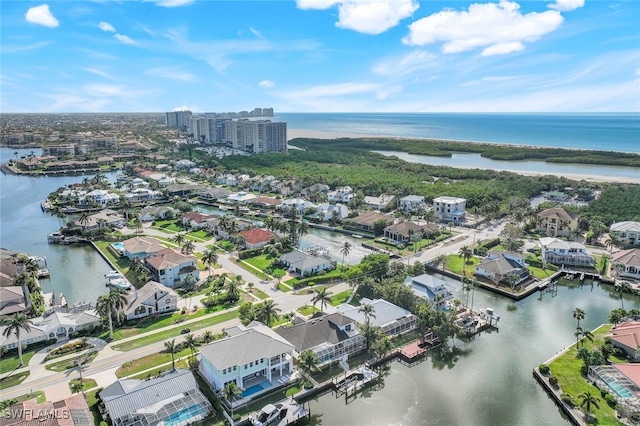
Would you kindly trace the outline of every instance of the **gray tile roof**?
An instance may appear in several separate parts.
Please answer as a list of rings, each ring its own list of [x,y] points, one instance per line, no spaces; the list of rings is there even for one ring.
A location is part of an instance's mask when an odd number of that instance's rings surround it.
[[[163,285],[155,281],[150,281],[138,290],[135,290],[127,296],[128,302],[124,310],[125,314],[128,314],[135,311],[144,302],[153,297],[155,293],[166,293],[177,300],[178,296],[174,290]],[[163,296],[167,298],[167,295]]]
[[[201,356],[207,358],[216,369],[221,370],[231,367],[246,364],[262,358],[268,358],[290,352],[294,349],[293,345],[267,327],[261,324],[255,324],[254,327],[247,329],[240,333],[236,333],[234,327],[234,335],[218,341],[200,347]]]
[[[325,342],[336,344],[350,338],[348,334],[337,327],[342,326],[355,322],[353,320],[339,313],[329,315],[320,317],[289,327],[280,327],[274,331],[293,344],[298,351],[301,352],[315,347]]]
[[[354,306],[347,304],[343,304],[337,307],[338,311],[350,318],[362,324],[366,323],[365,317],[362,313],[358,311],[362,305],[371,304],[374,308],[374,313],[375,317],[371,317],[370,320],[371,324],[375,326],[382,327],[395,321],[400,318],[412,315],[409,311],[393,304],[383,299],[377,299],[371,300],[364,298],[360,302],[360,306]]]

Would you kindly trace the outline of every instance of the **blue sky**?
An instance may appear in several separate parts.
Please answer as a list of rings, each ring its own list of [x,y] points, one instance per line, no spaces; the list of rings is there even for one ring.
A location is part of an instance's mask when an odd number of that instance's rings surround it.
[[[48,1],[2,1],[1,12],[0,112],[155,112],[186,108],[196,112],[233,111],[272,106],[279,112],[489,112],[640,111],[640,0],[599,1],[589,0],[520,1],[314,0],[247,1],[187,0],[106,1]]]

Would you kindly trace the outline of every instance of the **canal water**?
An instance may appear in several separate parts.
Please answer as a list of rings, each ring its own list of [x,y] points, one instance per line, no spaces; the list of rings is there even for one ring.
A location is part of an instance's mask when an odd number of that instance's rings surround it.
[[[45,257],[51,273],[50,277],[39,280],[45,293],[54,292],[57,298],[62,292],[70,304],[81,301],[95,303],[98,296],[107,292],[103,275],[111,269],[101,256],[91,246],[67,246],[47,243],[47,234],[58,230],[62,224],[57,216],[42,212],[40,204],[50,193],[62,186],[82,181],[83,175],[67,176],[44,176],[38,177],[22,176],[0,173],[0,247],[13,251]],[[5,162],[14,155],[15,149],[0,148],[0,162]],[[20,155],[28,155],[32,150],[17,150]],[[106,173],[107,178],[112,181],[116,173]],[[34,150],[36,155],[40,155],[40,150]]]
[[[557,296],[535,294],[524,300],[515,303],[482,290],[475,291],[474,308],[492,307],[500,317],[497,331],[484,333],[467,342],[456,340],[457,354],[450,362],[435,362],[430,358],[410,368],[398,362],[393,362],[380,387],[366,391],[355,399],[346,402],[344,396],[336,398],[334,394],[326,394],[310,402],[313,424],[338,425],[557,425],[570,424],[532,377],[532,369],[575,341],[574,335],[576,323],[571,314],[577,306],[587,313],[580,325],[586,329],[593,329],[606,322],[610,311],[621,306],[621,300],[611,286],[587,285],[580,287],[559,286]],[[454,289],[455,297],[465,303],[466,295],[458,282],[443,277]],[[640,306],[637,296],[627,295],[623,301],[626,309]]]

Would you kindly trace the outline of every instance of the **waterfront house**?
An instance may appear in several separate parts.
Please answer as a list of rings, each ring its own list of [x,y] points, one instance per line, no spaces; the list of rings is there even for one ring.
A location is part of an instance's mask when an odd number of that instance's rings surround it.
[[[165,188],[171,185],[176,184],[176,179],[173,177],[167,176],[166,174],[162,173],[153,173],[146,176],[150,179],[153,180],[157,183],[159,188]]]
[[[169,313],[175,311],[177,308],[178,295],[174,290],[154,281],[149,281],[141,289],[135,289],[127,295],[127,301],[126,305],[123,309],[126,319],[130,320],[142,318],[156,314]]]
[[[182,221],[183,225],[186,225],[195,230],[206,228],[210,228],[209,224],[212,220],[216,222],[219,218],[215,215],[210,215],[194,211],[192,211],[187,213],[182,216]]]
[[[123,253],[128,259],[143,258],[165,249],[167,248],[161,241],[153,237],[137,236],[123,241],[124,248]]]
[[[589,250],[582,244],[575,242],[560,240],[556,238],[546,237],[540,239],[541,256],[545,262],[551,263],[557,265],[580,266],[593,266],[595,259]]]
[[[231,191],[221,188],[207,188],[200,193],[199,196],[202,200],[210,201],[214,201],[227,198],[231,193]]]
[[[145,206],[137,215],[140,221],[145,222],[153,221],[158,220],[163,220],[170,217],[174,218],[178,211],[172,207],[168,206]]]
[[[406,212],[415,213],[422,209],[426,208],[425,200],[425,196],[413,195],[408,195],[399,199],[399,210]]]
[[[276,198],[268,197],[258,197],[250,202],[251,206],[262,209],[274,209],[281,204],[281,200]]]
[[[349,208],[342,204],[335,204],[323,203],[317,206],[317,216],[325,221],[329,221],[333,220],[335,210],[335,217],[337,221],[341,221],[347,218],[350,212]]]
[[[100,399],[104,404],[105,410],[111,424],[115,426],[153,425],[179,425],[196,423],[207,417],[212,411],[212,407],[208,400],[199,389],[196,379],[191,371],[184,369],[176,369],[168,372],[159,377],[148,380],[132,379],[121,379],[108,386],[99,392]]]
[[[323,184],[317,183],[312,185],[307,188],[305,188],[300,191],[300,195],[307,198],[313,199],[317,201],[318,195],[326,195],[330,190],[330,186]]]
[[[549,237],[566,237],[571,235],[572,231],[575,231],[578,227],[579,214],[566,211],[564,208],[558,207],[548,209],[544,210],[537,214],[536,219],[537,231]]]
[[[260,248],[266,246],[270,242],[272,238],[275,238],[275,234],[271,231],[257,228],[251,228],[237,233],[240,240],[240,245],[242,245],[247,249],[251,249]]]
[[[329,256],[322,254],[318,251],[307,251],[295,250],[291,252],[283,254],[280,258],[280,262],[284,264],[289,272],[296,273],[303,277],[316,274],[323,271],[327,271],[335,268],[336,264]]]
[[[93,416],[88,406],[84,394],[78,393],[60,400],[53,400],[52,398],[42,403],[37,403],[37,398],[33,398],[16,403],[7,408],[6,412],[0,419],[0,425],[7,426],[93,426]]]
[[[443,309],[448,301],[453,299],[453,294],[448,288],[445,281],[428,274],[424,274],[413,277],[410,276],[405,279],[404,284],[411,288],[414,294],[430,303],[437,309]]]
[[[611,224],[609,231],[610,235],[618,239],[624,247],[633,246],[640,246],[640,222],[634,221],[625,221],[623,222],[618,222]]]
[[[394,223],[394,217],[380,213],[376,211],[371,211],[362,214],[354,218],[344,220],[344,227],[353,229],[360,230],[367,232],[374,233],[374,230],[376,222],[380,222],[384,223],[384,228]]]
[[[392,195],[383,194],[379,196],[364,196],[364,204],[375,210],[382,210],[391,206],[392,203],[396,200],[396,196]]]
[[[346,204],[357,195],[355,193],[352,188],[353,187],[347,186],[337,187],[336,190],[327,192],[327,198],[329,202],[340,203]]]
[[[126,225],[126,218],[116,211],[109,209],[104,209],[83,219],[80,218],[74,221],[74,225],[86,230],[95,229],[102,227],[121,228]]]
[[[148,201],[157,200],[163,198],[163,194],[159,191],[158,191],[143,187],[138,187],[125,194],[125,199],[131,203],[138,202],[144,202]]]
[[[612,267],[616,272],[617,276],[622,279],[623,278],[640,279],[640,248],[634,248],[616,252],[611,255],[611,263]]]
[[[355,320],[340,313],[332,313],[334,314],[317,316],[302,323],[287,327],[279,327],[274,331],[295,346],[296,356],[308,350],[312,351],[319,359],[322,366],[342,358],[346,355],[354,354],[365,349],[366,345],[365,339],[359,332]]]
[[[190,255],[185,255],[171,248],[164,249],[144,258],[144,263],[150,271],[152,279],[168,287],[176,287],[182,280],[188,276],[192,276],[197,282],[199,279],[199,272],[196,266],[197,257]]]
[[[166,187],[167,194],[171,197],[185,197],[191,194],[199,193],[204,189],[200,186],[191,184],[186,184],[176,183],[170,185]]]
[[[110,204],[118,204],[120,201],[120,196],[116,194],[111,193],[107,190],[99,190],[97,189],[87,193],[83,196],[79,198],[78,203],[80,205],[96,205],[104,207]]]
[[[616,325],[612,328],[610,337],[612,345],[625,351],[630,358],[635,362],[640,361],[640,322],[636,321],[627,321]]]
[[[9,316],[19,314],[28,314],[32,307],[29,291],[26,286],[4,286],[0,288],[0,315]]]
[[[465,221],[466,211],[466,199],[457,197],[444,196],[433,199],[433,210],[436,216],[443,222],[452,222],[457,223]]]
[[[242,192],[233,193],[228,196],[227,199],[230,203],[237,204],[246,204],[258,197],[254,194],[241,191]]]
[[[226,329],[227,337],[200,347],[200,358],[199,371],[201,375],[214,390],[222,390],[226,384],[232,382],[244,390],[242,397],[245,401],[259,395],[266,390],[271,390],[283,384],[285,377],[290,376],[293,371],[293,365],[294,345],[265,325],[255,321],[250,323],[247,327],[240,325]]]
[[[417,317],[407,310],[389,302],[383,299],[374,299],[362,298],[360,301],[360,306],[355,306],[345,303],[337,307],[338,312],[352,319],[360,324],[365,324],[367,319],[361,311],[360,313],[360,308],[365,305],[372,305],[374,309],[374,315],[369,318],[370,324],[377,327],[381,328],[384,333],[391,337],[397,336],[414,330],[417,326],[418,321]]]
[[[525,280],[529,277],[530,273],[526,266],[525,260],[519,254],[511,252],[497,252],[493,251],[488,253],[485,259],[479,264],[475,266],[475,276],[487,278],[496,284],[502,281],[505,281],[514,286]]]
[[[277,207],[277,211],[278,210],[288,213],[294,207],[298,215],[303,215],[307,209],[317,209],[317,205],[309,201],[299,198],[293,198],[282,201]]]
[[[419,225],[411,221],[404,221],[389,226],[384,229],[384,236],[387,240],[396,244],[406,244],[410,243],[412,238],[419,240],[421,239],[425,231],[434,232],[438,229],[437,225],[432,223],[424,225]]]

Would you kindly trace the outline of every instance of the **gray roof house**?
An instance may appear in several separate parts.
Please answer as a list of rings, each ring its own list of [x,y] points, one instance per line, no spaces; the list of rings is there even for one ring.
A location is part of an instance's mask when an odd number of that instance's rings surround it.
[[[276,332],[294,345],[297,352],[301,353],[311,349],[320,359],[320,366],[339,359],[346,355],[357,353],[365,348],[365,340],[355,325],[355,320],[340,313],[318,316],[305,322],[288,327],[279,327]]]
[[[172,289],[154,281],[149,281],[143,287],[128,294],[127,299],[127,304],[123,310],[127,320],[142,318],[151,315],[156,314],[169,313],[176,310],[178,297],[177,293]]]
[[[201,347],[199,369],[201,376],[215,389],[222,389],[228,383],[233,382],[244,390],[238,403],[244,402],[276,386],[284,384],[292,372],[294,346],[270,328],[258,322],[252,322],[246,327],[240,325],[225,330],[229,336],[225,338]]]
[[[510,277],[514,277],[514,286],[528,278],[530,274],[525,262],[523,258],[516,253],[508,252],[489,252],[486,259],[479,264],[475,266],[475,274],[489,279],[496,284]]]
[[[336,264],[330,257],[314,252],[306,252],[298,250],[283,254],[280,258],[280,261],[286,264],[288,270],[299,274],[302,276],[310,275],[335,268]]]
[[[418,319],[417,317],[407,310],[389,302],[383,299],[377,299],[371,300],[367,298],[362,298],[358,307],[346,303],[337,307],[338,312],[342,313],[344,316],[348,317],[361,324],[366,323],[366,319],[363,313],[359,312],[360,307],[364,305],[372,305],[374,309],[374,316],[370,317],[370,324],[381,328],[383,332],[390,336],[396,336],[410,331],[416,328]]]
[[[175,369],[157,378],[145,381],[137,379],[121,379],[99,392],[100,397],[104,403],[106,411],[114,426],[140,426],[164,424],[189,424],[197,422],[207,417],[212,410],[211,405],[207,399],[200,391],[192,371],[181,369]],[[181,419],[185,423],[178,423]]]
[[[411,277],[410,276],[405,279],[404,284],[410,287],[416,296],[426,299],[429,303],[434,304],[437,309],[443,309],[447,301],[453,299],[453,296],[451,292],[447,287],[445,281],[427,274],[422,274],[422,275]]]

